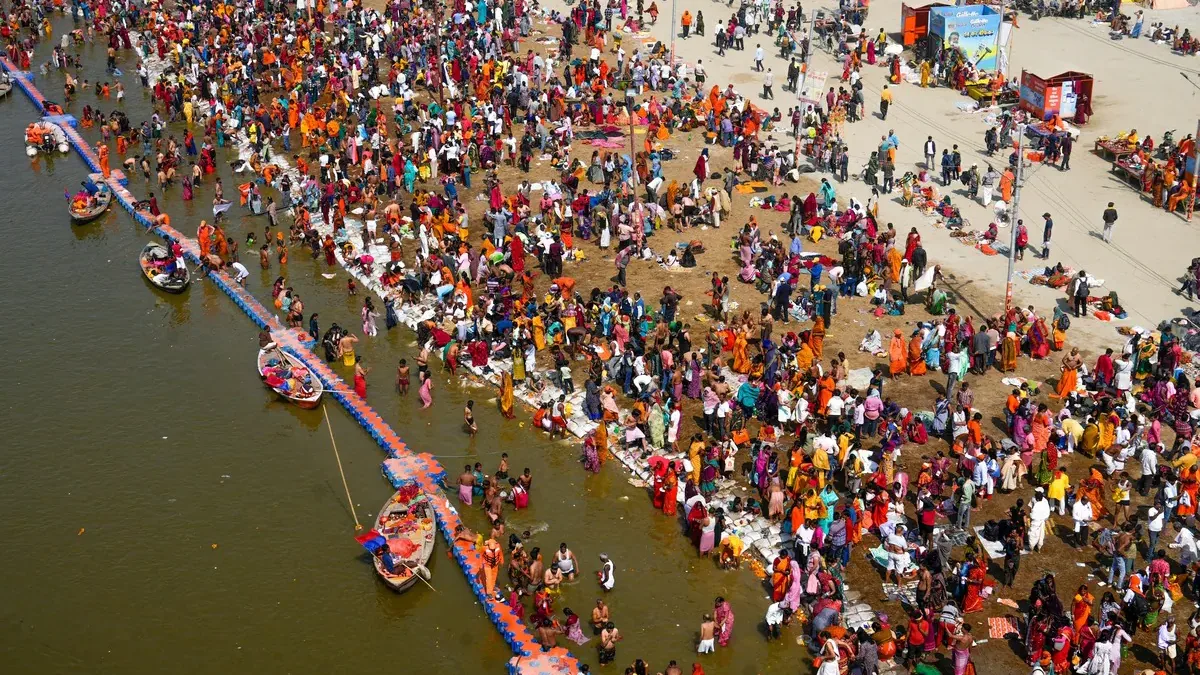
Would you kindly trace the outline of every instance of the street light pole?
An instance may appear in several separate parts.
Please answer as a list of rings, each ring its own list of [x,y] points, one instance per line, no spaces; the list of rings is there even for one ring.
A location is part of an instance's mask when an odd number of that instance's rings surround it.
[[[670,54],[670,60],[669,64],[673,70],[674,64],[676,41],[679,28],[676,22],[677,4],[677,0],[672,0],[671,9],[671,31]]]
[[[631,173],[634,199],[635,203],[639,202],[638,185],[638,175],[636,167],[636,162],[634,126],[634,105],[637,93],[633,88],[627,88],[625,92],[625,96],[629,125],[629,137]]]
[[[1000,9],[1000,21],[997,30],[995,44],[996,53],[994,73],[996,77],[999,77],[1001,64],[1002,34],[1005,16],[1005,0],[1001,0]]]
[[[1186,214],[1187,221],[1191,222],[1196,200],[1196,192],[1200,175],[1200,120],[1198,120],[1196,135],[1192,138],[1195,148],[1193,152],[1192,190],[1191,195],[1189,196]]]
[[[804,95],[809,67],[814,46],[813,39],[815,28],[815,21],[816,11],[810,8],[810,18],[808,34],[808,42],[803,61],[799,84],[795,93],[798,98],[798,103],[802,106],[804,102]],[[794,156],[795,165],[799,168],[800,160],[801,135],[797,130]]]
[[[1007,315],[1012,306],[1017,242],[1017,224],[1019,213],[1019,205],[1023,174],[1023,150],[1024,128],[1021,128],[1017,148],[1017,165],[1014,180],[1013,200],[1009,212],[1010,239],[1008,261],[1007,281],[1005,299],[1005,314]]]

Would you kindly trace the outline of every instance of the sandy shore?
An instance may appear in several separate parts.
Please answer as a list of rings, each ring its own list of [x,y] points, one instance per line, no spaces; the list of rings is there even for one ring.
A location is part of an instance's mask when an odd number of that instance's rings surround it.
[[[1200,60],[1173,54],[1168,47],[1144,40],[1109,41],[1107,29],[1085,20],[1045,19],[1036,22],[1025,19],[1015,33],[1011,58],[1016,75],[1024,68],[1047,77],[1070,69],[1093,73],[1096,80],[1095,117],[1083,130],[1068,171],[1039,165],[1028,172],[1020,207],[1033,245],[1041,242],[1041,213],[1050,212],[1055,222],[1051,263],[1059,261],[1076,269],[1084,269],[1106,281],[1103,291],[1116,290],[1129,313],[1129,321],[1108,323],[1092,319],[1074,322],[1075,341],[1096,349],[1119,340],[1116,325],[1154,325],[1190,304],[1172,292],[1200,244],[1200,226],[1157,209],[1109,172],[1109,163],[1090,153],[1095,137],[1133,128],[1158,138],[1164,130],[1175,129],[1177,139],[1194,131],[1200,93],[1179,75],[1182,71],[1200,83]],[[864,96],[868,113],[866,120],[845,126],[853,171],[861,167],[881,136],[893,129],[901,140],[897,176],[922,162],[920,144],[931,134],[940,148],[957,144],[964,155],[964,168],[978,162],[982,170],[989,160],[983,152],[984,113],[965,114],[955,106],[971,100],[947,88],[924,89],[908,84],[893,86],[895,101],[886,121],[877,117],[878,101],[887,69],[876,66],[864,69]],[[691,65],[702,58],[710,83],[732,83],[758,105],[783,110],[797,103],[796,95],[780,90],[788,67],[766,34],[748,37],[744,52],[730,51],[718,58],[711,37],[717,21],[727,19],[731,9],[721,2],[686,3],[691,12],[704,11],[707,36],[676,40],[677,55]],[[932,219],[913,209],[901,207],[896,193],[886,195],[879,216],[902,232],[917,226],[932,260],[967,277],[966,286],[983,286],[1002,300],[1008,265],[1004,256],[986,256],[929,227]],[[866,27],[873,36],[881,27],[894,35],[900,28],[900,1],[876,0]],[[1043,310],[1066,298],[1059,292],[1016,281],[1017,301]],[[761,42],[776,76],[775,101],[760,99],[762,75],[752,71],[754,45]],[[828,74],[827,86],[838,87],[841,68],[827,51],[815,50],[810,72]],[[955,193],[954,199],[977,230],[986,227],[992,211]],[[1120,214],[1112,246],[1099,239],[1101,211],[1112,200]],[[1171,25],[1200,24],[1200,11],[1193,9],[1150,13]],[[838,184],[839,196],[853,196],[865,202],[871,193],[865,183]],[[669,44],[669,2],[649,33]],[[1033,269],[1043,264],[1029,256],[1016,269]],[[795,142],[781,130],[774,137],[780,145]],[[698,151],[680,157],[689,167]],[[998,155],[992,160],[998,168],[1006,160]],[[828,2],[815,5],[829,11]]]

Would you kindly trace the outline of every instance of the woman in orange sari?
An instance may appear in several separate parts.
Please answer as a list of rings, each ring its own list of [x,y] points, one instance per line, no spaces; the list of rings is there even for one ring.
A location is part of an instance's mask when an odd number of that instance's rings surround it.
[[[772,588],[772,598],[773,602],[778,602],[783,600],[786,595],[789,586],[791,582],[791,563],[789,555],[786,551],[781,551],[778,557],[773,561],[772,566],[771,584]]]
[[[886,255],[888,268],[888,277],[891,283],[900,283],[901,266],[903,261],[903,256],[897,248],[893,247],[888,250]]]
[[[812,366],[815,360],[815,355],[813,350],[808,341],[801,341],[800,345],[795,357],[798,373],[807,373]]]
[[[1077,491],[1078,495],[1086,496],[1093,510],[1093,519],[1098,522],[1109,513],[1104,505],[1103,487],[1104,483],[1103,476],[1099,470],[1093,467],[1088,478],[1081,480]]]
[[[1180,485],[1183,492],[1189,496],[1188,504],[1184,504],[1182,499],[1179,502],[1176,513],[1179,517],[1185,517],[1195,515],[1197,508],[1197,498],[1200,491],[1200,480],[1197,475],[1198,469],[1194,466],[1183,468],[1180,472]]]
[[[602,466],[610,458],[607,425],[603,422],[597,425],[593,434],[593,438],[596,448],[597,456]]]
[[[1072,609],[1074,627],[1077,637],[1087,624],[1092,612],[1092,606],[1095,600],[1094,596],[1090,593],[1086,584],[1079,586],[1077,594],[1075,594]]]
[[[902,334],[900,329],[896,329],[889,345],[890,374],[892,379],[896,379],[897,375],[906,371],[907,366],[906,349]]]
[[[826,372],[822,378],[818,382],[818,414],[824,417],[827,413],[828,404],[833,395],[836,385],[834,379],[830,373]]]
[[[1015,332],[1009,331],[1006,335],[1002,342],[1001,349],[1001,368],[1003,373],[1014,372],[1017,368],[1017,362],[1020,351],[1020,344]]]
[[[922,344],[923,340],[922,335],[919,333],[913,336],[908,346],[908,374],[911,376],[922,376],[926,374],[927,368],[923,356]]]
[[[1107,414],[1102,414],[1098,417],[1097,422],[1100,434],[1098,449],[1105,452],[1112,445],[1115,440],[1115,429],[1119,419],[1114,412]]]
[[[810,343],[813,354],[816,359],[822,358],[823,352],[823,344],[826,334],[826,328],[823,316],[817,316],[810,332]]]
[[[748,341],[744,331],[737,331],[733,348],[733,357],[732,370],[737,373],[741,374],[745,374],[749,373],[751,364],[747,354]]]

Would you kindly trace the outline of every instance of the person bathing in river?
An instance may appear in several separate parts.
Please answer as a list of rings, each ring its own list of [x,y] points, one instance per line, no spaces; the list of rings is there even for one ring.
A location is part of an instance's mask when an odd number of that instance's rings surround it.
[[[472,506],[473,496],[473,492],[475,485],[475,479],[474,474],[470,465],[465,465],[463,473],[459,476],[458,483],[458,493],[460,501],[468,506]]]

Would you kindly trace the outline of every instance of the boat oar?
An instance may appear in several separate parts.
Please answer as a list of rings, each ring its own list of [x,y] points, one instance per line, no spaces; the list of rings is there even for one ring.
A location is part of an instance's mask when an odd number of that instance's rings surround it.
[[[351,513],[355,521],[355,530],[358,531],[364,529],[357,517],[344,472],[328,415],[324,404],[322,402],[322,409],[326,425],[329,431],[333,448],[335,455]]]
[[[428,586],[432,590],[438,593],[437,589],[432,586],[430,582],[423,577],[417,570],[410,566],[406,563],[404,563],[406,568],[410,570],[413,574],[416,577]],[[427,567],[424,568],[428,571]]]

